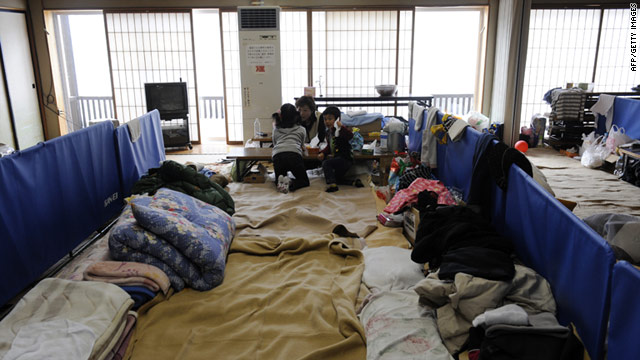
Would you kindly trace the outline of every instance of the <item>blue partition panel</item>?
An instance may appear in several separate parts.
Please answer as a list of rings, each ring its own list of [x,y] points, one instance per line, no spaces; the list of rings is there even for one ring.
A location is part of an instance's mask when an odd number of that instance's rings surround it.
[[[640,100],[631,99],[616,97],[614,101],[614,118],[612,123],[618,126],[624,128],[627,135],[634,139],[640,139]]]
[[[612,279],[611,302],[610,323],[608,343],[608,359],[632,359],[637,358],[640,353],[640,343],[638,340],[638,334],[640,334],[640,306],[638,306],[638,300],[640,297],[640,270],[625,261],[620,261],[614,265]]]
[[[470,127],[466,127],[465,133],[459,141],[455,142],[448,139],[446,144],[437,144],[438,165],[437,176],[442,181],[448,186],[454,187],[464,194],[464,200],[467,201],[469,196],[473,171],[473,163],[476,144],[479,140],[482,134]]]
[[[608,317],[611,274],[615,259],[612,251],[604,239],[549,194],[521,169],[512,165],[509,175],[509,183],[506,195],[504,234],[513,240],[517,256],[528,266],[534,269],[550,282],[558,307],[558,318],[561,323],[566,324],[573,322],[592,359],[602,359]]]
[[[40,144],[0,159],[0,273],[3,279],[0,283],[0,303],[5,303],[35,280],[94,231],[119,212],[123,204],[118,177],[113,126],[111,122],[104,122]]]
[[[115,132],[118,151],[118,159],[120,170],[122,188],[122,192],[125,197],[131,195],[131,190],[135,182],[151,168],[156,168],[160,166],[160,163],[166,159],[162,133],[160,116],[158,110],[154,110],[138,118],[140,125],[140,137],[134,142],[131,141],[129,127],[125,124],[118,127]]]

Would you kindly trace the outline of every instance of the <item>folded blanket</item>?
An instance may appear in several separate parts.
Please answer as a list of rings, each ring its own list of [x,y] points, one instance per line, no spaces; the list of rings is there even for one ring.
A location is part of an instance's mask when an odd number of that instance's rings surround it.
[[[37,339],[41,344],[46,341],[44,329],[34,325],[46,322],[50,325],[55,325],[57,320],[69,320],[64,326],[63,331],[71,330],[77,334],[82,333],[82,327],[76,323],[88,327],[95,335],[95,340],[92,345],[90,359],[103,359],[104,351],[114,345],[124,325],[123,321],[133,302],[127,293],[115,285],[101,282],[76,281],[48,278],[41,281],[22,298],[13,309],[0,323],[0,358],[4,357],[10,349],[18,354],[21,350],[13,346],[20,346],[20,341],[12,344],[18,335],[23,339]],[[60,354],[60,358],[68,358],[72,353],[67,352]],[[29,330],[38,331],[28,335]],[[49,357],[56,356],[50,352]]]
[[[163,188],[158,190],[154,196],[136,196],[131,199],[110,234],[109,243],[111,255],[115,260],[141,262],[158,267],[168,276],[172,286],[177,291],[182,290],[186,285],[197,290],[208,290],[220,284],[223,279],[227,253],[235,231],[235,223],[228,214],[216,207],[180,192]]]
[[[132,310],[137,310],[141,306],[153,299],[158,293],[154,292],[143,286],[121,286],[121,288],[127,292],[131,297],[134,301],[134,306],[133,304]]]
[[[124,286],[142,286],[147,288],[154,292],[162,291],[166,295],[170,285],[169,279],[163,271],[152,265],[142,263],[130,262],[104,261],[100,261],[89,266],[84,273],[84,280],[95,281],[102,281]]]
[[[109,352],[104,360],[122,359],[132,333],[137,320],[137,313],[133,311],[130,311],[127,316],[126,320],[125,327],[120,337],[113,348]]]

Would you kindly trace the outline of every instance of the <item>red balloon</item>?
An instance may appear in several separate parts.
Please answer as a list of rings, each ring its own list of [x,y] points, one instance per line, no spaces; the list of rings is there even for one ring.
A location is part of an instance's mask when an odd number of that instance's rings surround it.
[[[522,140],[520,140],[515,143],[514,147],[518,150],[523,153],[526,153],[528,149],[528,145],[526,141]]]

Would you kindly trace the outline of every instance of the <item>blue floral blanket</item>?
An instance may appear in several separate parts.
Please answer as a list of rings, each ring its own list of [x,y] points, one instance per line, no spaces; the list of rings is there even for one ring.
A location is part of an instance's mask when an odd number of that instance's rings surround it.
[[[168,276],[174,289],[179,292],[186,286],[202,291],[212,289],[223,281],[227,254],[235,232],[235,222],[228,214],[216,207],[185,194],[168,189],[164,188],[158,190],[154,196],[133,196],[110,233],[109,246],[111,255],[114,260],[139,262],[153,265],[163,270]]]

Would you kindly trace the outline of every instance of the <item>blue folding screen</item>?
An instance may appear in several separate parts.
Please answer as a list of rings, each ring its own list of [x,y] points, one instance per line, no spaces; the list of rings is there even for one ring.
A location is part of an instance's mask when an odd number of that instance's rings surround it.
[[[122,192],[125,197],[131,195],[131,189],[135,182],[151,168],[159,167],[161,162],[166,159],[162,134],[160,116],[158,110],[154,110],[134,120],[139,122],[140,136],[134,143],[131,140],[129,128],[126,124],[118,127],[115,131],[118,151],[118,158],[120,169]]]
[[[113,126],[111,122],[104,122],[57,138],[53,139],[0,159],[0,273],[4,279],[0,283],[0,303],[6,302],[31,283],[100,226],[119,212],[123,204],[118,175]]]

